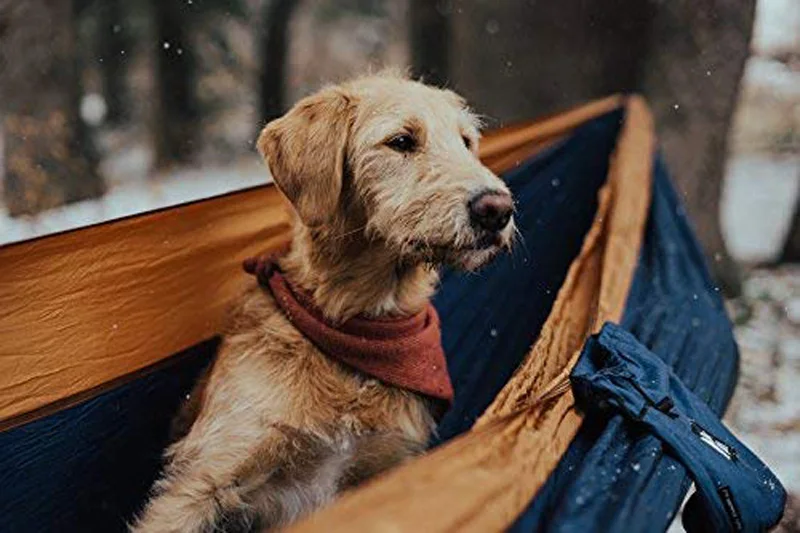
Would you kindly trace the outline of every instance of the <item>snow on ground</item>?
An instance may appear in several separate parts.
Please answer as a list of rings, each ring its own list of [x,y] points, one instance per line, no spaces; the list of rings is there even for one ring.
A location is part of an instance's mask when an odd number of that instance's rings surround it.
[[[721,213],[723,233],[730,252],[737,259],[745,263],[763,263],[774,259],[780,251],[787,235],[794,205],[800,188],[800,156],[774,156],[763,154],[748,154],[734,157],[729,163],[723,193]]]
[[[768,464],[773,467],[788,491],[800,494],[800,385],[800,270],[800,265],[787,265],[777,269],[752,271],[746,281],[742,298],[731,303],[730,308],[733,319],[737,324],[735,333],[741,354],[741,375],[735,395],[726,415],[726,420],[738,435]]]
[[[207,198],[266,183],[270,181],[267,169],[261,162],[254,159],[229,167],[207,167],[195,169],[181,169],[167,175],[149,179],[131,179],[110,183],[110,190],[101,198],[79,202],[50,210],[33,217],[13,218],[9,217],[6,210],[0,204],[0,245],[73,229],[158,209]],[[129,156],[136,157],[136,153]]]
[[[787,533],[800,531],[800,385],[800,284],[800,265],[785,265],[776,269],[752,270],[745,283],[743,295],[739,300],[729,302],[729,309],[736,324],[735,333],[741,355],[740,379],[733,399],[724,419],[733,432],[757,454],[775,472],[789,494],[787,510],[778,531]]]
[[[800,41],[800,4],[795,0],[757,0],[756,22],[754,27],[753,48],[757,53],[766,55],[776,51],[797,46]]]
[[[14,219],[0,206],[0,245],[85,226],[157,209],[210,197],[265,183],[270,180],[266,167],[254,158],[229,167],[208,167],[178,170],[167,175],[148,179],[141,174],[131,175],[128,168],[141,166],[146,156],[133,151],[122,156],[133,161],[107,161],[110,190],[104,197],[77,203],[50,210],[37,216]],[[787,233],[795,199],[800,189],[800,157],[749,154],[733,158],[729,166],[722,202],[722,219],[723,231],[733,257],[746,263],[764,262],[774,258],[780,249]]]

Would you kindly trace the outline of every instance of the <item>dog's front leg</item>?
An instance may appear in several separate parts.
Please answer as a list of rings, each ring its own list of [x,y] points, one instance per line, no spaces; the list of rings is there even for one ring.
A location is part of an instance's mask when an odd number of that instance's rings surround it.
[[[170,451],[170,459],[161,478],[154,485],[152,497],[130,530],[134,533],[202,533],[209,531],[249,531],[254,516],[244,499],[240,484],[235,477],[240,461],[231,461],[232,457],[222,457],[219,450],[202,450],[196,455],[190,452],[186,437],[174,445]]]
[[[229,447],[211,446],[197,450],[195,430],[172,447],[169,454],[171,458],[163,478],[156,483],[153,497],[136,523],[130,530],[134,533],[188,533],[212,531],[250,531],[256,528],[264,530],[289,523],[327,502],[335,495],[343,468],[350,455],[328,436],[297,430],[281,424],[274,424],[265,429],[265,434],[255,446],[250,446],[246,452],[235,444],[233,435]]]

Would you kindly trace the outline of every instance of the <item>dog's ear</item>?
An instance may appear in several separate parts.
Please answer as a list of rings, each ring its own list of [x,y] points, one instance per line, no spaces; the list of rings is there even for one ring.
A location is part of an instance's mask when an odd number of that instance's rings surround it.
[[[340,199],[346,158],[347,142],[352,124],[355,104],[354,99],[339,88],[329,88],[300,101],[282,117],[267,124],[261,133],[257,142],[258,149],[268,165],[276,184],[294,206],[303,223],[310,227],[318,226],[329,220],[334,214]]]

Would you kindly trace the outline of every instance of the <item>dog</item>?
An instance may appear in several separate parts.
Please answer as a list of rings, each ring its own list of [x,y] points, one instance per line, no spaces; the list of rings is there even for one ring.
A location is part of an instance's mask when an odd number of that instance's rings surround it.
[[[355,320],[383,324],[419,315],[432,308],[430,300],[438,281],[437,268],[443,265],[474,271],[511,245],[514,236],[513,201],[508,187],[478,160],[479,122],[461,97],[452,91],[428,86],[399,74],[383,72],[328,87],[299,101],[288,113],[266,125],[256,142],[278,188],[294,208],[291,249],[273,265],[292,294],[301,294],[333,331]],[[422,452],[434,429],[437,403],[427,394],[377,378],[338,360],[296,327],[297,319],[264,283],[251,286],[235,307],[212,368],[192,396],[193,422],[185,435],[167,449],[163,473],[131,531],[141,533],[264,530],[285,526],[333,500],[336,495]],[[426,320],[439,332],[433,313]]]

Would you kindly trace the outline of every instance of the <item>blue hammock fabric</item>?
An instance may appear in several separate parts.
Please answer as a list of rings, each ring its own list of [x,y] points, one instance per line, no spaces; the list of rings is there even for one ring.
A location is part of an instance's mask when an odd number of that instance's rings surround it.
[[[513,254],[501,257],[479,274],[444,273],[441,288],[434,301],[442,319],[443,342],[456,394],[453,406],[441,422],[433,446],[468,430],[512,375],[534,343],[596,213],[598,189],[604,184],[624,114],[620,109],[578,127],[568,138],[504,175],[517,200],[517,222],[523,238]],[[11,533],[33,531],[120,532],[142,504],[159,468],[161,451],[167,442],[170,418],[215,349],[212,342],[185,353],[174,363],[81,404],[0,434],[0,531]],[[653,197],[640,258],[621,326],[663,361],[681,381],[717,415],[725,409],[736,383],[738,358],[731,327],[661,161],[655,161]],[[602,411],[587,416],[569,449],[541,491],[513,527],[512,531],[659,531],[668,526],[691,482],[681,462],[667,451],[661,440],[640,424],[632,424],[623,415]]]
[[[781,516],[785,502],[785,492],[774,474],[749,450],[728,431],[704,401],[697,398],[669,368],[666,363],[644,347],[636,338],[615,324],[606,323],[600,333],[587,340],[581,357],[570,375],[577,401],[589,415],[598,410],[616,412],[661,440],[670,453],[685,465],[695,482],[697,505],[688,505],[684,513],[684,524],[696,531],[764,531],[777,523]]]

